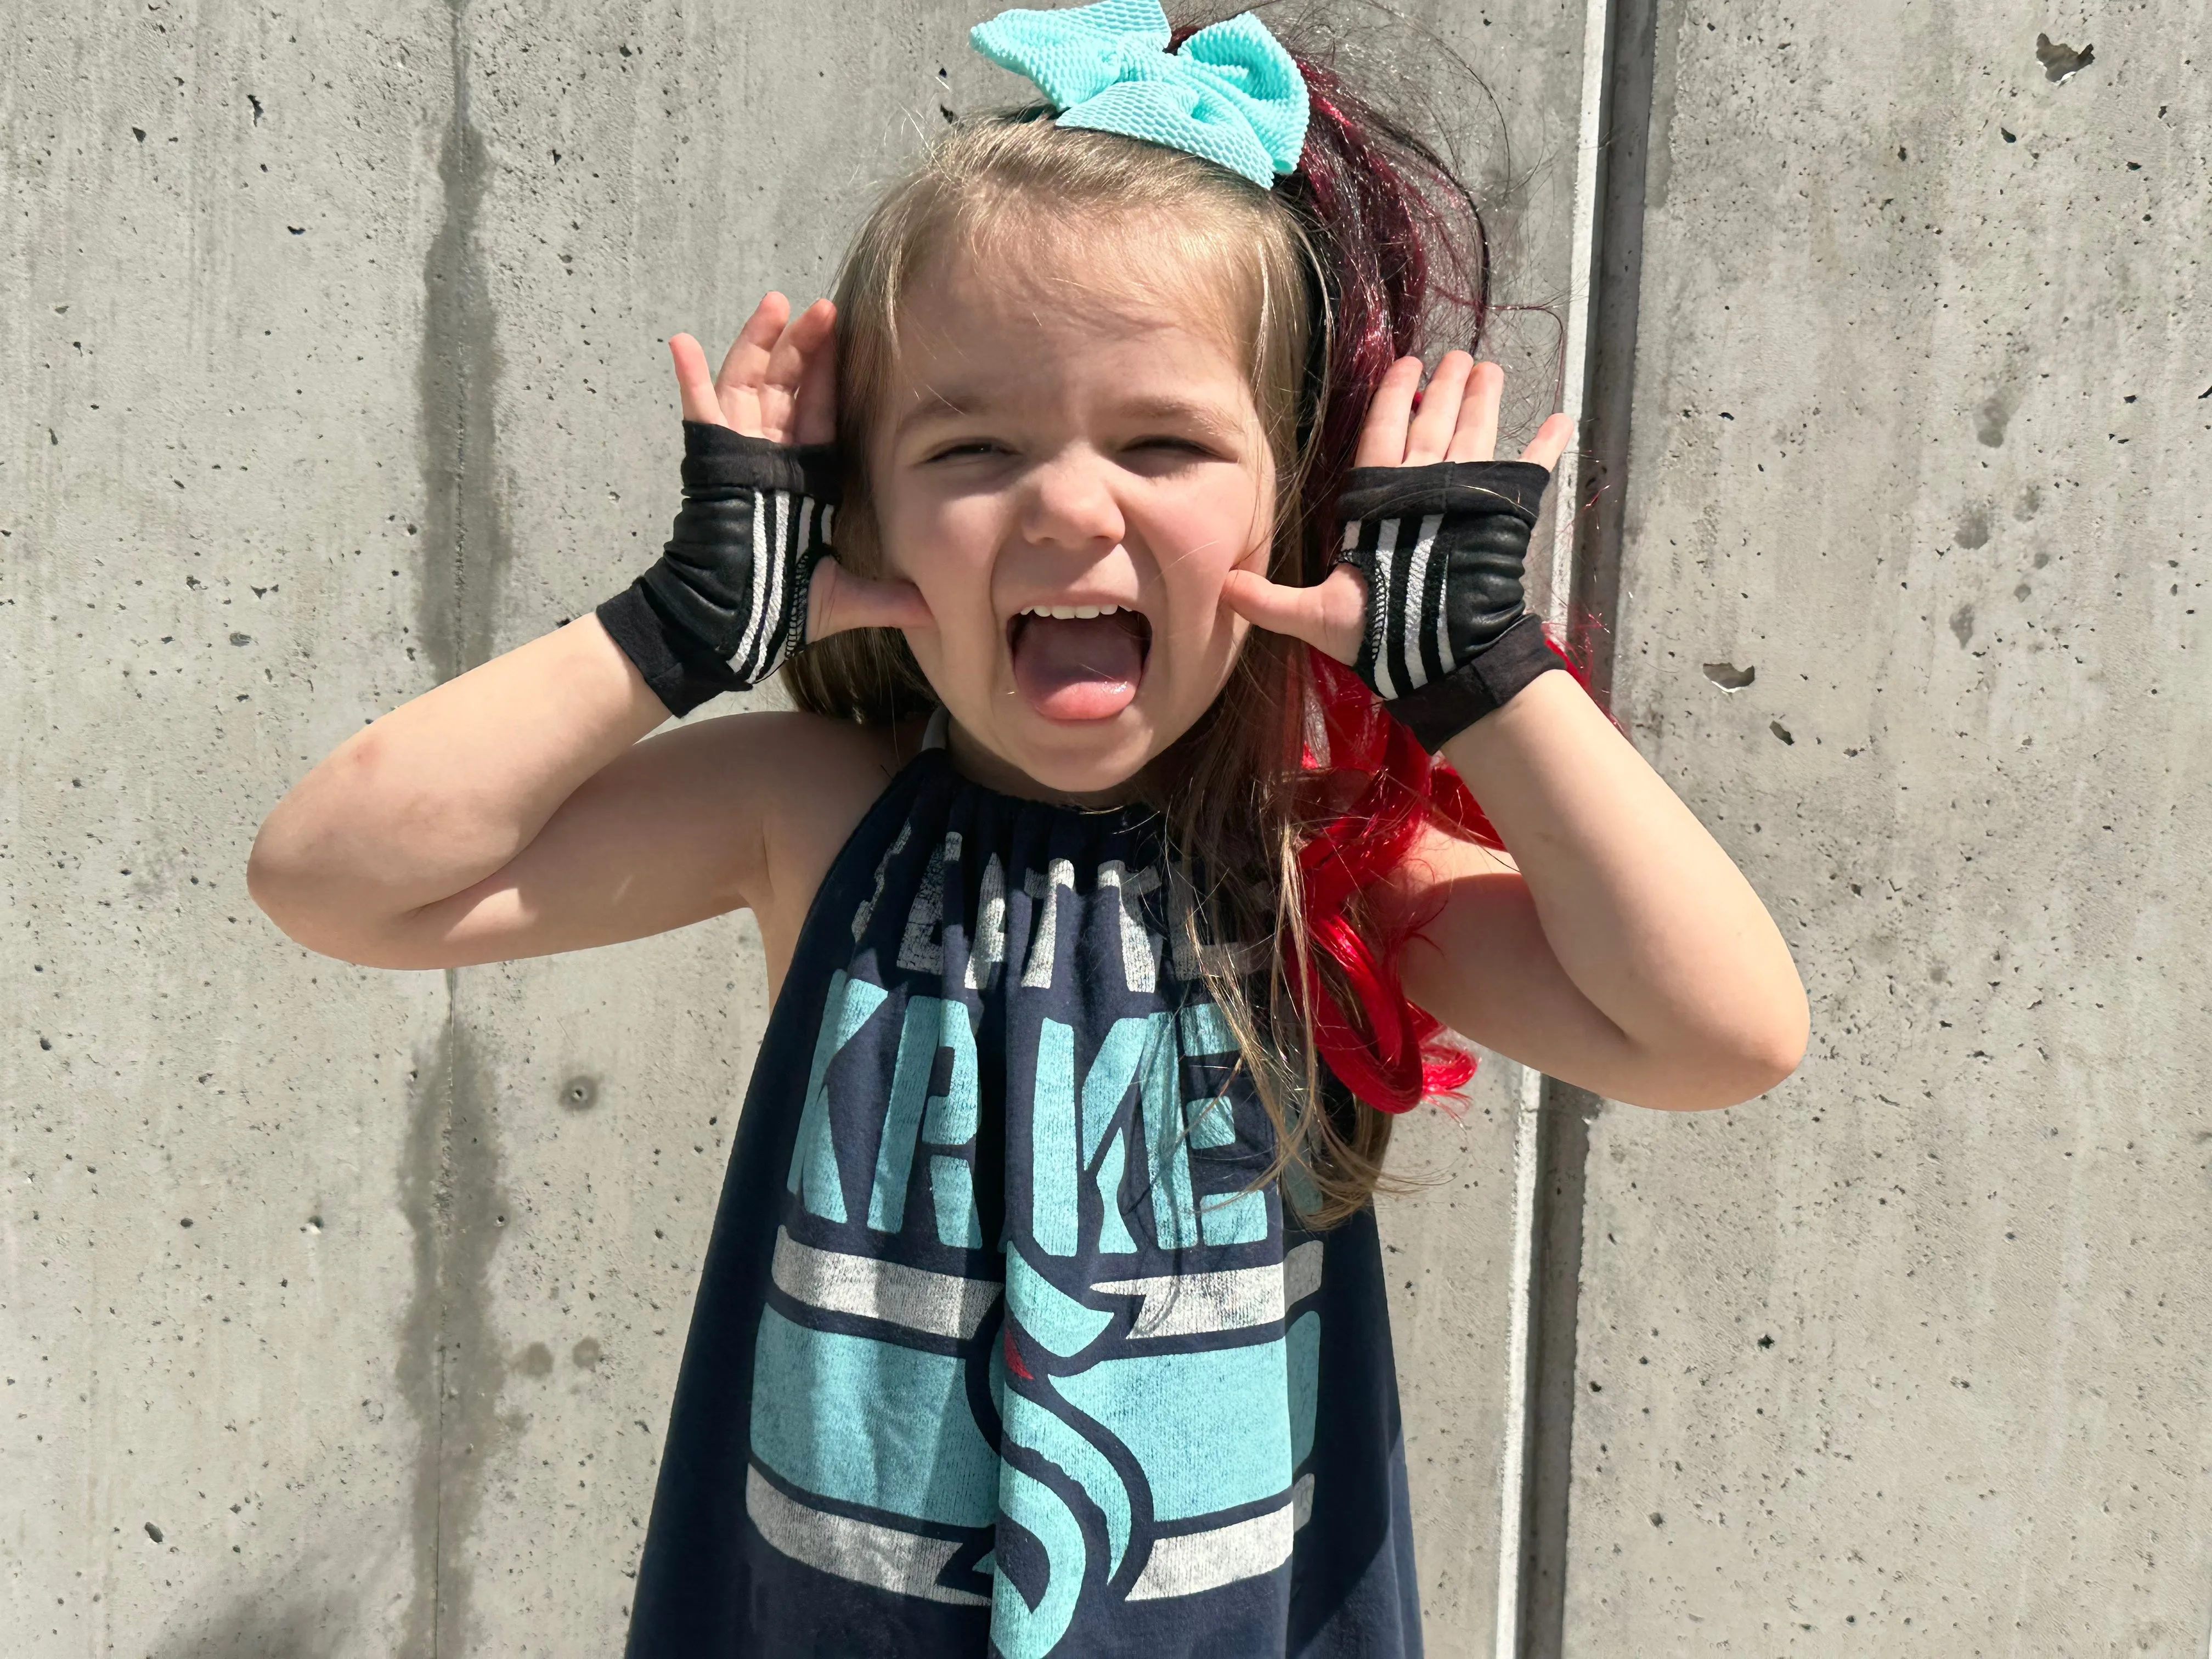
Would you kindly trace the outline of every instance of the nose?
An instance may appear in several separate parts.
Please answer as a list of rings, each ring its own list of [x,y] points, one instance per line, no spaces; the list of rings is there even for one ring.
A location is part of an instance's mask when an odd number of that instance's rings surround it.
[[[1126,520],[1109,477],[1110,468],[1103,458],[1079,449],[1050,456],[1033,468],[1025,481],[1019,523],[1024,538],[1034,545],[1062,547],[1073,550],[1103,551],[1119,544],[1126,536]]]

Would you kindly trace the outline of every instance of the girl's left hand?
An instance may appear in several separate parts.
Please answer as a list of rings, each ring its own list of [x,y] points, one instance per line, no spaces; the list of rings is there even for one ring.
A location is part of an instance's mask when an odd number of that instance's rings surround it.
[[[1438,462],[1490,461],[1495,450],[1504,374],[1496,363],[1474,362],[1467,352],[1446,353],[1425,389],[1421,386],[1422,362],[1409,356],[1394,365],[1376,391],[1354,456],[1355,467],[1418,466]],[[1268,580],[1261,569],[1232,571],[1224,583],[1223,600],[1253,625],[1299,639],[1348,665],[1358,659],[1367,604],[1366,578],[1351,564],[1340,562],[1323,581],[1310,586],[1288,586]],[[1552,470],[1574,434],[1567,416],[1555,413],[1544,422],[1519,459]]]

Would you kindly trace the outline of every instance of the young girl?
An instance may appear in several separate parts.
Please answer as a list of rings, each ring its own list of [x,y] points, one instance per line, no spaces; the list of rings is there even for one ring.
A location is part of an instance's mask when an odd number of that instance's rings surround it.
[[[293,938],[351,962],[420,969],[586,948],[751,908],[778,987],[700,1285],[633,1611],[632,1655],[1411,1655],[1420,1632],[1373,1192],[1393,1115],[1468,1076],[1437,1024],[1614,1099],[1682,1109],[1739,1102],[1789,1073],[1805,1040],[1804,998],[1777,931],[1727,858],[1588,699],[1522,606],[1522,561],[1548,472],[1571,434],[1554,416],[1517,462],[1493,462],[1501,375],[1454,349],[1427,376],[1412,349],[1455,301],[1472,343],[1487,298],[1479,223],[1437,160],[1245,15],[1176,40],[1152,0],[1109,0],[1071,12],[1011,12],[975,31],[981,49],[1040,83],[1045,106],[958,122],[869,217],[828,301],[798,314],[769,295],[714,377],[694,340],[672,342],[684,418],[684,501],[664,557],[590,616],[412,701],[341,745],[272,814],[254,849],[253,894]],[[738,714],[646,738],[665,718],[781,671],[800,713]]]

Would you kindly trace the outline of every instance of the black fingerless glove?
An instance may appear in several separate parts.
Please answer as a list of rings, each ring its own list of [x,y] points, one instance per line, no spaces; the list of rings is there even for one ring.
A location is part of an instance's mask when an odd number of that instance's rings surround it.
[[[1365,634],[1355,670],[1430,752],[1504,703],[1541,673],[1564,665],[1547,641],[1540,621],[1524,610],[1523,576],[1528,545],[1550,475],[1543,466],[1515,461],[1359,468],[1350,472],[1336,512],[1344,526],[1337,562],[1355,564],[1369,579]]]
[[[671,713],[680,716],[724,690],[749,689],[766,678],[805,643],[810,583],[816,563],[828,552],[837,496],[837,469],[833,445],[789,447],[741,434],[725,426],[685,421],[682,504],[662,556],[634,586],[598,607],[600,622]]]

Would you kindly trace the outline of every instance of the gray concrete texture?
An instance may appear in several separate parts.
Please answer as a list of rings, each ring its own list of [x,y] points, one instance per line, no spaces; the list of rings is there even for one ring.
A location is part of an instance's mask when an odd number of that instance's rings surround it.
[[[765,1005],[757,937],[742,917],[581,957],[434,975],[360,971],[291,947],[249,905],[241,872],[258,819],[305,767],[376,713],[603,598],[650,556],[672,508],[674,416],[662,340],[680,327],[720,343],[764,287],[818,291],[872,188],[952,108],[1014,91],[963,46],[969,7],[240,5],[221,0],[81,1],[0,15],[0,708],[6,708],[0,951],[11,1007],[0,1055],[0,1595],[8,1652],[41,1656],[579,1655],[618,1644],[693,1279]],[[1425,1584],[1436,1650],[1476,1652],[1492,1621],[1512,1163],[1510,1067],[1493,1066],[1462,1118],[1410,1124],[1401,1163],[1429,1182],[1388,1217]],[[1433,41],[1411,39],[1398,88],[1446,96],[1473,173],[1503,212],[1512,297],[1548,301],[1565,290],[1582,20],[1540,6],[1428,3],[1412,10],[1485,74],[1496,102],[1461,95]],[[1541,319],[1508,344],[1547,362]]]
[[[1661,3],[1615,712],[1771,900],[1812,989],[1814,1048],[1801,1074],[1762,1104],[1687,1122],[1608,1107],[1595,1124],[1588,1166],[1565,1650],[1568,1654],[2203,1655],[2212,1620],[2212,1278],[2204,1270],[2212,1024],[2203,964],[2212,951],[2212,701],[2205,480],[2212,475],[2212,10],[2200,2],[2104,8],[1886,0],[1820,13],[1668,0]]]

